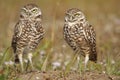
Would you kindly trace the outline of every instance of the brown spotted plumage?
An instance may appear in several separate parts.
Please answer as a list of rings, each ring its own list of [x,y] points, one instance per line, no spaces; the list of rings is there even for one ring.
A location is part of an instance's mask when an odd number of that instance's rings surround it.
[[[38,6],[34,4],[28,4],[26,5],[21,9],[20,16],[19,20],[15,27],[14,32],[14,34],[12,40],[12,46],[15,56],[15,60],[16,64],[18,62],[20,62],[22,70],[22,71],[24,70],[23,65],[23,54],[27,54],[28,55],[28,59],[33,69],[32,58],[32,54],[33,52],[36,48],[40,42],[44,35],[44,30],[42,26],[41,21],[42,14],[40,8],[38,8]]]
[[[89,59],[90,60],[96,62],[97,60],[96,44],[96,40],[95,39],[96,37],[95,32],[93,28],[86,19],[84,14],[78,9],[74,8],[70,9],[66,12],[65,17],[65,22],[63,30],[64,32],[64,38],[69,45],[71,46],[74,51],[79,52],[79,54],[85,56],[85,68]]]

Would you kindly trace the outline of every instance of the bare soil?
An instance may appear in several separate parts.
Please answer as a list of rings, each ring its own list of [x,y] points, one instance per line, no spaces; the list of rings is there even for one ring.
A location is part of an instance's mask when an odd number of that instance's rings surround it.
[[[95,72],[89,71],[85,72],[80,74],[79,72],[75,71],[71,71],[66,74],[65,75],[64,71],[48,71],[46,72],[36,71],[34,72],[30,72],[22,74],[21,73],[18,77],[18,80],[20,79],[21,80],[120,80],[120,76],[106,75],[108,74]]]

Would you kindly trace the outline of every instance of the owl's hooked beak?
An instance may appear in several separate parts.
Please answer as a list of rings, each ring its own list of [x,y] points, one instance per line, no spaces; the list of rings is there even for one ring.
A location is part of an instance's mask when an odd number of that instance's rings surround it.
[[[73,22],[74,20],[74,16],[68,16],[70,17],[65,17],[65,21]]]
[[[32,13],[29,11],[25,14],[29,17],[31,17]]]
[[[27,13],[28,16],[31,16],[31,13]]]
[[[74,16],[70,16],[69,20],[70,18],[70,21],[72,21],[74,20]]]

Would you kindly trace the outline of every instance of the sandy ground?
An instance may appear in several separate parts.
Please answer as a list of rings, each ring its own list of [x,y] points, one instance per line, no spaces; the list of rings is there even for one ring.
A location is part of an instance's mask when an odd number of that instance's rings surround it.
[[[64,71],[49,71],[45,72],[37,71],[33,71],[35,72],[30,72],[22,74],[18,74],[17,80],[120,80],[120,76],[115,76],[109,75],[102,73],[95,72],[89,71],[82,73],[81,74],[75,71],[71,71],[66,74],[65,75]]]

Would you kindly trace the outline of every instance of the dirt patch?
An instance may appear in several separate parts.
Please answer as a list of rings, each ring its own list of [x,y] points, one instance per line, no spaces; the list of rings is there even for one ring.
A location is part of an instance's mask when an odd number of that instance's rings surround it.
[[[54,71],[42,72],[38,71],[40,72],[35,71],[37,72],[31,72],[22,74],[18,76],[18,79],[23,80],[120,80],[120,76],[111,76],[103,73],[93,72],[88,72],[90,71],[83,73],[81,73],[81,74],[75,71],[72,71],[66,74],[65,75],[64,71]]]

